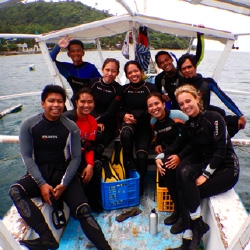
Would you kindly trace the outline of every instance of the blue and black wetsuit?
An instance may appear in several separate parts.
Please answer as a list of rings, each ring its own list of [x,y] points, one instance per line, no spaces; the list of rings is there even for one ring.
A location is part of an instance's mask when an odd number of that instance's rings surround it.
[[[143,193],[143,182],[145,175],[147,171],[148,161],[148,152],[152,139],[152,131],[150,123],[150,116],[147,111],[147,96],[152,92],[156,91],[156,85],[142,81],[139,83],[130,83],[123,86],[122,96],[121,101],[121,105],[120,116],[123,122],[124,115],[127,113],[132,114],[137,121],[137,124],[128,124],[125,122],[122,123],[121,128],[120,138],[123,149],[124,154],[127,162],[133,160],[133,149],[135,144],[136,158],[136,167],[140,175],[141,186],[141,190]]]
[[[185,206],[182,208],[184,228],[189,228],[189,218],[185,216],[186,207],[190,213],[194,213],[200,204],[201,199],[213,196],[231,189],[237,183],[239,176],[239,162],[234,150],[229,136],[227,132],[225,122],[222,116],[216,112],[212,111],[204,111],[194,118],[190,118],[185,125],[186,126],[189,138],[189,144],[185,147],[189,149],[190,155],[181,161],[177,169],[177,185],[184,202],[180,203]],[[206,182],[199,186],[196,185],[196,178],[204,174],[208,178]]]
[[[102,76],[101,75],[97,69],[95,65],[88,62],[83,62],[82,64],[78,65],[77,66],[71,63],[67,62],[60,62],[56,60],[56,58],[61,49],[57,44],[50,54],[53,61],[55,61],[57,67],[61,75],[62,75],[66,78],[70,85],[73,91],[73,94],[83,87],[89,85],[90,79],[98,77]]]
[[[193,85],[196,89],[200,91],[202,97],[203,105],[203,106],[205,110],[210,110],[219,112],[224,118],[227,124],[227,128],[230,136],[233,137],[238,131],[238,118],[244,115],[242,113],[233,101],[221,90],[216,82],[211,78],[204,78],[201,74],[197,74],[195,77],[187,79],[183,82],[183,84],[187,83]],[[216,106],[211,105],[210,102],[211,91],[215,93],[218,97],[236,116],[230,116],[226,115],[225,111],[222,109]]]
[[[29,226],[31,226],[39,235],[42,240],[51,240],[51,232],[39,208],[32,202],[31,198],[42,196],[41,195],[40,187],[47,183],[53,187],[61,183],[66,189],[59,200],[64,200],[70,209],[72,215],[79,220],[84,233],[95,245],[99,249],[111,249],[103,234],[102,230],[90,212],[86,197],[81,186],[80,181],[75,176],[81,160],[81,155],[80,136],[78,127],[74,122],[63,116],[56,121],[50,121],[45,118],[43,114],[39,114],[28,118],[21,124],[19,137],[20,141],[20,147],[23,160],[27,170],[27,174],[10,187],[9,193],[19,213]]]

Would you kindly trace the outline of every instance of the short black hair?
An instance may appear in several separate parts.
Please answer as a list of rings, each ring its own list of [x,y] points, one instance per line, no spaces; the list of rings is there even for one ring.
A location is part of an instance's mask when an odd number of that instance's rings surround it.
[[[53,84],[48,84],[50,85],[46,85],[43,90],[41,96],[41,100],[44,102],[48,96],[49,94],[53,93],[57,93],[61,95],[65,103],[66,101],[66,96],[67,96],[65,91],[61,86]]]
[[[82,88],[74,94],[74,100],[76,101],[80,99],[80,95],[82,94],[86,94],[85,93],[90,95],[93,96],[94,102],[95,100],[95,95],[91,88],[87,86]]]
[[[158,65],[158,57],[162,55],[166,55],[170,58],[172,58],[172,57],[169,52],[165,51],[159,51],[155,56],[155,61]]]
[[[140,71],[142,71],[143,70],[141,66],[138,61],[132,60],[131,60],[127,62],[126,63],[124,67],[124,71],[127,76],[127,70],[128,66],[132,64],[137,66]]]
[[[74,44],[80,45],[83,51],[84,49],[84,45],[80,40],[74,39],[75,40],[71,40],[68,45],[67,47],[68,51],[70,50],[70,46]]]
[[[181,67],[184,62],[188,59],[189,59],[192,65],[196,68],[197,64],[197,59],[195,55],[188,53],[184,54],[183,54],[179,59],[177,63],[178,69],[181,70]]]

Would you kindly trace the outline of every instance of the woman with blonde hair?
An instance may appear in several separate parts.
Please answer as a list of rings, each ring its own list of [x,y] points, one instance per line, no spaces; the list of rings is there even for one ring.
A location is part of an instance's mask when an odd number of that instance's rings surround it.
[[[238,180],[239,176],[239,163],[228,134],[225,122],[222,116],[218,113],[214,111],[203,111],[200,102],[200,96],[196,89],[190,85],[183,85],[174,92],[181,110],[190,118],[185,124],[187,135],[187,144],[185,148],[186,152],[190,152],[189,156],[184,159],[179,165],[176,172],[177,184],[181,201],[181,211],[183,219],[183,226],[184,230],[183,239],[183,244],[179,247],[173,249],[178,250],[194,250],[198,249],[201,240],[203,236],[209,229],[209,225],[202,220],[201,209],[201,199],[213,196],[226,191],[234,187]]]

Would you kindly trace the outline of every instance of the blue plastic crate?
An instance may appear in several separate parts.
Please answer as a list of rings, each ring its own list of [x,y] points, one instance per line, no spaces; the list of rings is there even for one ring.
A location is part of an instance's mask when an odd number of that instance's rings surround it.
[[[109,210],[128,207],[135,206],[139,204],[139,192],[140,186],[139,188],[140,177],[137,171],[129,171],[129,174],[130,178],[128,179],[123,180],[114,182],[104,182],[103,179],[101,183],[102,195],[102,204],[105,210]]]

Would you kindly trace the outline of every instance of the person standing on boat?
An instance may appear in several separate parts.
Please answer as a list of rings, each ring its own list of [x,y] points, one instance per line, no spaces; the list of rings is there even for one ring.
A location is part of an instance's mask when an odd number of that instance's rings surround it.
[[[90,87],[83,87],[75,94],[76,109],[64,112],[63,115],[74,121],[76,123],[80,130],[81,145],[82,151],[81,163],[78,169],[78,173],[80,177],[84,191],[87,197],[89,206],[93,212],[101,212],[103,209],[101,205],[101,198],[100,181],[101,183],[100,174],[94,166],[94,147],[97,131],[97,123],[94,117],[89,114],[93,111],[95,104],[94,95]]]
[[[83,57],[85,54],[84,48],[84,44],[79,40],[74,39],[68,35],[63,38],[59,40],[57,44],[50,54],[52,59],[56,64],[61,75],[65,77],[69,83],[73,91],[73,95],[81,88],[89,85],[90,78],[95,78],[101,76],[95,65],[88,62],[83,62]],[[73,63],[65,62],[60,62],[56,60],[57,56],[61,49],[67,49],[68,49],[67,55],[71,58]]]
[[[184,78],[183,84],[187,83],[192,85],[198,90],[199,90],[202,95],[203,106],[205,110],[211,110],[219,112],[222,115],[226,122],[228,131],[231,138],[241,129],[244,129],[246,124],[246,119],[244,115],[230,98],[221,90],[216,82],[211,78],[205,78],[200,74],[197,73],[197,63],[196,56],[192,55],[193,54],[186,53],[179,58],[178,63],[178,67],[182,74]],[[225,111],[218,107],[211,105],[210,102],[211,91],[215,93],[219,98],[235,115],[226,115]]]
[[[79,220],[84,233],[93,243],[99,249],[111,249],[100,227],[92,215],[80,182],[75,176],[81,160],[81,150],[79,129],[75,123],[67,118],[61,115],[64,109],[66,98],[66,93],[62,87],[55,85],[47,85],[43,90],[41,97],[41,104],[44,110],[41,114],[32,116],[23,121],[21,125],[19,138],[20,142],[20,148],[23,161],[27,169],[27,174],[17,181],[10,187],[9,194],[13,201],[19,213],[26,223],[35,230],[40,237],[32,240],[20,240],[20,244],[32,249],[51,249],[58,248],[59,246],[43,216],[40,209],[34,204],[31,198],[41,196],[44,201],[52,206],[52,198],[65,201],[74,217]]]
[[[183,231],[181,218],[180,213],[180,206],[178,198],[178,194],[176,184],[176,168],[180,162],[186,155],[182,154],[182,150],[185,145],[182,141],[182,132],[185,121],[189,118],[180,110],[169,110],[165,108],[165,103],[162,97],[161,93],[155,92],[148,95],[147,102],[148,110],[149,114],[156,118],[157,120],[154,124],[154,132],[156,133],[156,137],[153,144],[156,154],[161,154],[164,149],[168,149],[169,153],[163,159],[159,158],[155,159],[156,165],[160,175],[159,180],[163,180],[166,187],[167,187],[172,199],[174,203],[174,212],[164,220],[164,225],[172,225],[170,232],[173,234],[177,234]],[[180,147],[172,152],[171,147],[176,144]]]
[[[203,236],[209,229],[209,225],[203,221],[201,211],[201,199],[210,197],[227,191],[234,187],[238,180],[239,176],[239,162],[234,150],[223,118],[218,112],[206,110],[202,112],[202,104],[200,96],[195,88],[191,85],[183,85],[176,90],[175,94],[178,102],[181,109],[189,118],[185,125],[187,129],[188,143],[185,148],[186,152],[190,151],[190,155],[181,161],[177,169],[176,175],[177,181],[177,185],[179,192],[184,231],[183,238],[183,244],[179,247],[173,249],[177,250],[195,250],[199,248],[200,242]]]
[[[162,93],[163,97],[164,101],[166,101],[168,106],[169,103],[169,108],[174,109],[179,109],[179,106],[176,100],[174,93],[176,89],[183,81],[183,77],[180,72],[178,68],[175,67],[173,63],[175,58],[176,61],[178,61],[175,55],[166,51],[159,51],[155,56],[155,61],[157,65],[162,71],[162,72],[158,74],[155,78],[155,84],[157,87],[159,93]],[[200,63],[204,56],[204,34],[202,33],[197,33],[197,46],[196,51],[197,65]],[[163,93],[162,92],[164,88],[165,93]],[[201,25],[200,25],[199,27],[205,27]]]
[[[101,157],[106,147],[114,140],[118,133],[118,121],[119,119],[118,114],[121,98],[122,86],[117,82],[115,80],[119,73],[120,65],[119,61],[113,58],[107,58],[104,62],[102,68],[102,72],[103,76],[99,78],[91,79],[90,86],[95,96],[95,107],[91,113],[95,118],[98,124],[98,131],[95,142],[95,166],[101,170]]]
[[[157,91],[155,84],[148,83],[142,80],[144,73],[140,64],[136,61],[131,60],[127,62],[124,67],[124,71],[127,77],[130,82],[123,86],[121,101],[121,106],[120,115],[122,122],[120,132],[120,140],[123,148],[123,152],[125,157],[125,162],[127,169],[133,170],[137,170],[140,175],[140,192],[142,196],[144,189],[144,178],[146,174],[148,165],[148,151],[151,144],[152,138],[152,131],[150,123],[150,116],[147,111],[147,96],[152,92]],[[135,146],[136,161],[135,162],[134,155],[134,144]]]

